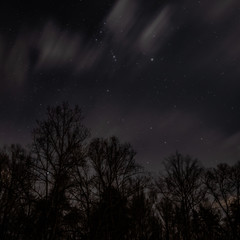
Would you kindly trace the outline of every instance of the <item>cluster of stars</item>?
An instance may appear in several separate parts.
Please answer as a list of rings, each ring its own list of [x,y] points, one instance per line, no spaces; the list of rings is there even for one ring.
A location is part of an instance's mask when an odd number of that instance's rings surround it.
[[[114,62],[117,62],[117,58],[116,55],[115,55],[113,50],[111,50],[111,55]]]

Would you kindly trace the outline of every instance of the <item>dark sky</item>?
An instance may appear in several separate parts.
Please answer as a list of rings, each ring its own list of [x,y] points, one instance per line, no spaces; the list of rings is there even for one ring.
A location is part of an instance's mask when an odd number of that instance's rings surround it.
[[[120,140],[130,142],[138,153],[136,160],[150,170],[158,169],[162,160],[177,150],[183,153],[199,158],[205,166],[213,166],[221,162],[233,163],[240,158],[240,67],[240,0],[180,0],[176,1],[158,0],[81,0],[67,1],[60,3],[52,1],[27,4],[22,1],[1,3],[0,10],[0,144],[19,143],[26,144],[30,142],[30,133],[37,119],[42,119],[47,106],[59,104],[63,101],[67,101],[71,104],[77,104],[82,108],[86,125],[92,129],[92,136],[119,136]]]

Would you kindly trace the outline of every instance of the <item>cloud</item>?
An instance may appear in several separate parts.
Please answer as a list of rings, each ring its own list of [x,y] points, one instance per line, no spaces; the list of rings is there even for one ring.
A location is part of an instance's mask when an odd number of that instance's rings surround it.
[[[216,146],[216,154],[218,158],[222,160],[222,162],[227,162],[231,164],[237,161],[240,161],[240,132],[237,132],[233,134],[222,139],[222,140],[219,145],[220,146]]]
[[[68,66],[69,65],[76,60],[81,46],[81,39],[79,35],[73,35],[61,30],[56,24],[49,22],[43,29],[40,35],[36,40],[36,47],[38,47],[39,55],[38,63],[37,64],[37,68],[46,68],[59,67],[59,68]]]
[[[13,46],[7,44],[6,36],[2,36],[0,40],[0,48],[8,49],[1,53],[0,59],[5,59],[0,73],[5,82],[11,83],[17,86],[23,85],[31,71],[39,72],[45,70],[58,69],[59,71],[68,69],[75,74],[79,75],[85,72],[95,70],[103,74],[111,74],[110,69],[117,67],[117,64],[113,65],[114,61],[118,61],[118,65],[128,66],[128,75],[127,80],[136,78],[136,63],[140,63],[142,73],[149,65],[149,61],[152,57],[159,58],[170,58],[169,64],[175,65],[170,59],[176,56],[168,56],[169,53],[163,53],[166,49],[167,44],[179,38],[179,44],[177,40],[171,49],[176,49],[174,53],[182,56],[189,55],[185,60],[185,64],[190,66],[197,71],[208,68],[209,64],[213,68],[221,66],[215,60],[220,58],[225,67],[232,64],[231,60],[234,61],[238,56],[240,51],[238,45],[240,37],[238,33],[238,24],[232,24],[226,35],[218,31],[224,25],[224,21],[233,21],[230,14],[239,4],[237,0],[223,1],[192,1],[186,0],[182,2],[178,3],[171,1],[154,8],[147,8],[148,4],[143,1],[131,0],[118,0],[95,34],[96,41],[88,38],[84,32],[79,31],[71,32],[66,30],[56,22],[50,20],[41,27],[37,26],[37,31],[31,27],[27,29],[28,35],[21,28]],[[185,26],[191,26],[190,21],[194,25],[192,30],[196,31],[194,36],[185,36],[184,30]],[[32,66],[31,57],[32,51],[38,52],[35,66]],[[216,39],[214,39],[214,33],[210,33],[212,25],[216,30]],[[199,46],[193,43],[199,39]],[[184,44],[178,46],[182,41]]]
[[[207,168],[223,162],[227,162],[232,163],[240,159],[240,132],[233,135],[228,135],[220,128],[211,123],[204,117],[195,112],[189,112],[182,110],[163,110],[153,111],[149,109],[141,107],[125,108],[117,104],[109,104],[99,101],[93,110],[88,113],[86,121],[92,130],[92,137],[108,137],[115,135],[119,137],[121,141],[130,142],[137,151],[137,160],[151,171],[159,168],[159,163],[172,154],[177,150],[184,154],[189,154],[193,157],[197,157]]]
[[[234,12],[239,5],[239,1],[237,0],[227,0],[229,1],[223,0],[214,0],[210,2],[208,1],[199,1],[199,5],[203,7],[204,9],[204,11],[202,11],[202,17],[207,21],[218,21],[222,22]]]
[[[105,22],[112,35],[113,35],[116,41],[121,42],[121,40],[127,37],[129,33],[134,27],[136,23],[136,19],[139,15],[138,6],[135,0],[131,1],[125,0],[119,0],[115,5],[112,10],[107,17]]]
[[[10,81],[14,81],[14,84],[21,84],[25,79],[27,75],[30,63],[28,55],[29,55],[28,39],[26,37],[22,36],[16,40],[14,45],[11,49],[7,58],[5,68],[5,72],[8,73],[7,79]]]
[[[20,87],[24,82],[27,77],[30,66],[29,51],[30,51],[29,44],[29,39],[27,35],[23,34],[17,38],[14,42],[13,45],[8,44],[7,39],[5,36],[1,36],[0,39],[0,61],[1,65],[0,70],[1,79],[3,86],[7,87],[16,88]]]
[[[134,0],[132,1],[123,0],[119,0],[111,11],[106,19],[106,25],[110,32],[109,37],[113,36],[113,40],[117,46],[117,48],[124,48],[129,47],[131,53],[138,57],[138,54],[141,53],[149,55],[156,53],[161,48],[163,43],[170,37],[173,32],[173,28],[172,17],[175,11],[175,7],[169,4],[156,10],[156,9],[146,12],[143,2]],[[135,53],[132,51],[135,50]]]
[[[139,42],[139,46],[141,51],[149,54],[153,54],[157,52],[162,46],[162,45],[171,35],[173,31],[173,25],[172,27],[171,17],[174,12],[174,11],[173,7],[167,6],[164,9],[160,10],[160,12],[145,28],[140,37]]]
[[[29,144],[31,137],[31,130],[26,123],[17,123],[13,120],[9,121],[3,121],[1,118],[0,125],[0,145],[2,146],[6,144],[6,145],[15,144]]]
[[[58,25],[52,22],[48,22],[44,27],[40,35],[40,39],[36,41],[37,43],[39,54],[39,58],[37,63],[36,70],[41,70],[55,68],[61,69],[62,68],[69,68],[75,73],[80,73],[90,69],[97,63],[101,54],[102,50],[96,43],[87,42],[86,37],[83,32],[75,33],[70,33],[61,29]]]
[[[99,57],[103,51],[96,44],[86,41],[84,33],[70,33],[64,30],[62,30],[60,26],[51,21],[49,21],[37,31],[33,29],[28,29],[28,34],[25,34],[26,31],[20,30],[12,46],[7,43],[7,36],[1,36],[0,41],[0,60],[1,64],[0,73],[2,77],[2,81],[5,83],[7,88],[16,88],[20,89],[25,83],[28,78],[29,73],[37,73],[50,70],[59,71],[70,70],[74,73],[79,74],[91,68],[99,61]],[[35,54],[35,60],[32,59],[33,53]]]

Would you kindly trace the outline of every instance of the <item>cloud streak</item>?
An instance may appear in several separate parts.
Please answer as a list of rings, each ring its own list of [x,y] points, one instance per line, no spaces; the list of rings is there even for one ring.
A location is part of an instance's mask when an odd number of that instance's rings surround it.
[[[184,26],[190,21],[194,19],[195,24],[209,26],[195,37],[199,39],[199,48],[195,47],[190,39],[178,51],[190,52],[190,56],[189,61],[185,59],[185,64],[189,64],[194,68],[207,68],[208,65],[220,57],[222,63],[226,65],[230,62],[229,59],[235,62],[239,52],[238,45],[239,38],[237,28],[238,24],[232,25],[232,29],[228,29],[228,34],[224,36],[217,32],[218,27],[223,23],[218,19],[230,19],[229,12],[240,3],[234,0],[218,2],[214,1],[210,3],[193,1],[186,1],[177,4],[174,2],[159,6],[159,8],[146,13],[145,4],[141,1],[132,1],[122,0],[117,2],[105,19],[102,23],[98,33],[96,34],[95,41],[89,41],[84,32],[77,32],[73,33],[65,30],[51,20],[39,29],[41,31],[29,30],[27,35],[21,30],[13,45],[7,47],[5,53],[1,53],[0,59],[8,59],[3,63],[1,71],[4,81],[20,85],[27,79],[29,71],[39,71],[55,69],[69,69],[76,74],[82,74],[83,72],[90,71],[95,68],[105,73],[109,70],[109,66],[113,60],[131,67],[133,72],[135,71],[135,65],[137,62],[141,64],[141,70],[149,67],[146,61],[154,57],[158,59],[168,57],[163,54],[167,45],[175,39],[184,37],[183,32]],[[212,32],[213,36],[207,47],[204,41],[211,30],[207,29],[212,26],[216,29],[216,34]],[[30,62],[33,49],[37,54],[37,58],[36,65],[31,69]],[[6,41],[3,35],[0,42],[0,47],[6,46]],[[210,22],[209,15],[216,22]],[[216,44],[214,37],[220,37]],[[194,65],[193,57],[198,60]],[[205,52],[201,50],[204,43]],[[104,60],[106,68],[102,63]],[[197,20],[195,16],[199,16]],[[115,59],[111,59],[114,55]],[[211,51],[208,50],[212,47]]]

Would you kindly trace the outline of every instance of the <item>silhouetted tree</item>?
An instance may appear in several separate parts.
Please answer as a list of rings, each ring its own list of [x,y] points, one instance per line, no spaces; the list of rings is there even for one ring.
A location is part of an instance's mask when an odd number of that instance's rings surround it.
[[[88,162],[87,161],[83,163],[85,164],[80,165],[76,165],[72,173],[71,177],[73,186],[70,190],[70,194],[73,201],[72,200],[72,204],[74,207],[76,211],[76,208],[80,217],[74,219],[78,219],[77,225],[77,229],[74,230],[77,235],[76,231],[80,235],[85,237],[89,235],[90,227],[90,217],[92,209],[95,203],[99,200],[95,184],[95,176],[93,175],[93,171],[90,166]],[[75,213],[71,213],[74,214],[75,216]]]
[[[240,164],[239,162],[232,167],[227,164],[219,164],[216,168],[209,170],[206,174],[205,181],[209,194],[212,196],[214,204],[222,211],[225,225],[226,236],[230,239],[239,239],[240,236],[239,233],[240,204]]]
[[[121,144],[116,137],[112,137],[106,140],[97,138],[92,141],[89,146],[88,153],[89,160],[93,170],[94,182],[97,198],[97,200],[99,195],[99,201],[97,201],[93,215],[95,220],[101,218],[101,221],[95,221],[95,223],[97,230],[90,230],[98,234],[98,238],[101,231],[103,239],[126,239],[127,230],[126,229],[126,224],[128,220],[127,205],[128,198],[133,195],[132,183],[139,172],[140,168],[135,162],[135,152],[129,144]],[[115,234],[118,233],[119,237]]]
[[[176,211],[174,203],[167,198],[166,197],[162,197],[159,202],[156,203],[156,210],[159,216],[159,220],[160,219],[163,232],[162,235],[163,239],[167,239],[166,240],[178,238],[177,231],[176,232],[177,224],[176,217],[177,219]]]
[[[82,124],[82,115],[80,110],[77,106],[72,110],[67,103],[64,103],[60,106],[47,109],[47,119],[42,121],[37,121],[37,126],[33,132],[33,146],[32,151],[35,158],[35,171],[38,176],[39,191],[40,195],[46,199],[46,201],[50,201],[50,209],[45,217],[45,221],[51,226],[47,225],[45,230],[46,232],[44,239],[61,239],[58,237],[59,226],[61,226],[62,218],[62,212],[63,212],[61,200],[66,198],[67,191],[71,186],[71,173],[76,165],[81,165],[85,163],[81,153],[83,148],[83,142],[89,136],[89,131]],[[49,220],[50,216],[54,216],[50,222]]]
[[[206,202],[201,203],[198,209],[193,211],[192,226],[193,232],[192,239],[200,240],[204,240],[213,239],[211,240],[219,239],[223,239],[223,232],[221,224],[221,215],[219,211],[215,208],[212,206],[210,202],[206,201]]]
[[[33,193],[33,187],[35,179],[31,171],[31,160],[30,156],[21,146],[17,145],[10,145],[12,146],[1,149],[0,154],[1,169],[0,194],[0,239],[19,239],[23,236],[25,232],[27,227],[28,219],[30,217],[32,209],[32,205],[34,200]]]
[[[37,126],[33,131],[33,141],[29,152],[19,145],[13,145],[0,149],[0,240],[66,240],[169,240],[236,240],[240,238],[240,161],[232,166],[221,164],[207,171],[202,168],[197,160],[177,153],[164,161],[164,173],[160,175],[157,180],[144,173],[143,169],[135,162],[135,152],[130,144],[120,142],[117,137],[93,139],[87,143],[89,131],[82,123],[83,118],[79,107],[71,108],[66,102],[61,105],[47,108],[46,120],[37,121]]]
[[[135,188],[134,194],[132,198],[131,198],[129,202],[129,206],[130,226],[129,232],[130,232],[128,239],[139,240],[149,240],[153,239],[157,240],[162,239],[162,227],[160,222],[155,213],[156,209],[154,207],[154,198],[152,198],[148,188],[146,188],[146,183],[140,181],[137,188]]]
[[[130,144],[120,144],[119,140],[115,137],[112,137],[108,139],[95,139],[90,143],[88,155],[90,160],[90,164],[91,164],[94,171],[95,181],[95,185],[100,194],[105,191],[103,190],[113,187],[124,195],[130,195],[129,189],[130,185],[135,177],[136,177],[140,170],[140,166],[136,164],[135,159],[135,152],[132,148]]]
[[[178,230],[180,234],[179,239],[187,240],[191,239],[191,219],[193,211],[196,209],[204,198],[205,194],[205,190],[202,183],[203,168],[199,166],[198,160],[195,160],[188,156],[184,156],[178,153],[168,158],[165,162],[165,176],[160,176],[156,183],[157,189],[161,195],[165,198],[165,204],[168,204],[171,208],[170,201],[175,209],[176,213],[175,217],[177,218]],[[164,224],[166,228],[170,224],[166,222]],[[170,238],[167,233],[166,240]],[[170,218],[168,216],[165,220]]]

